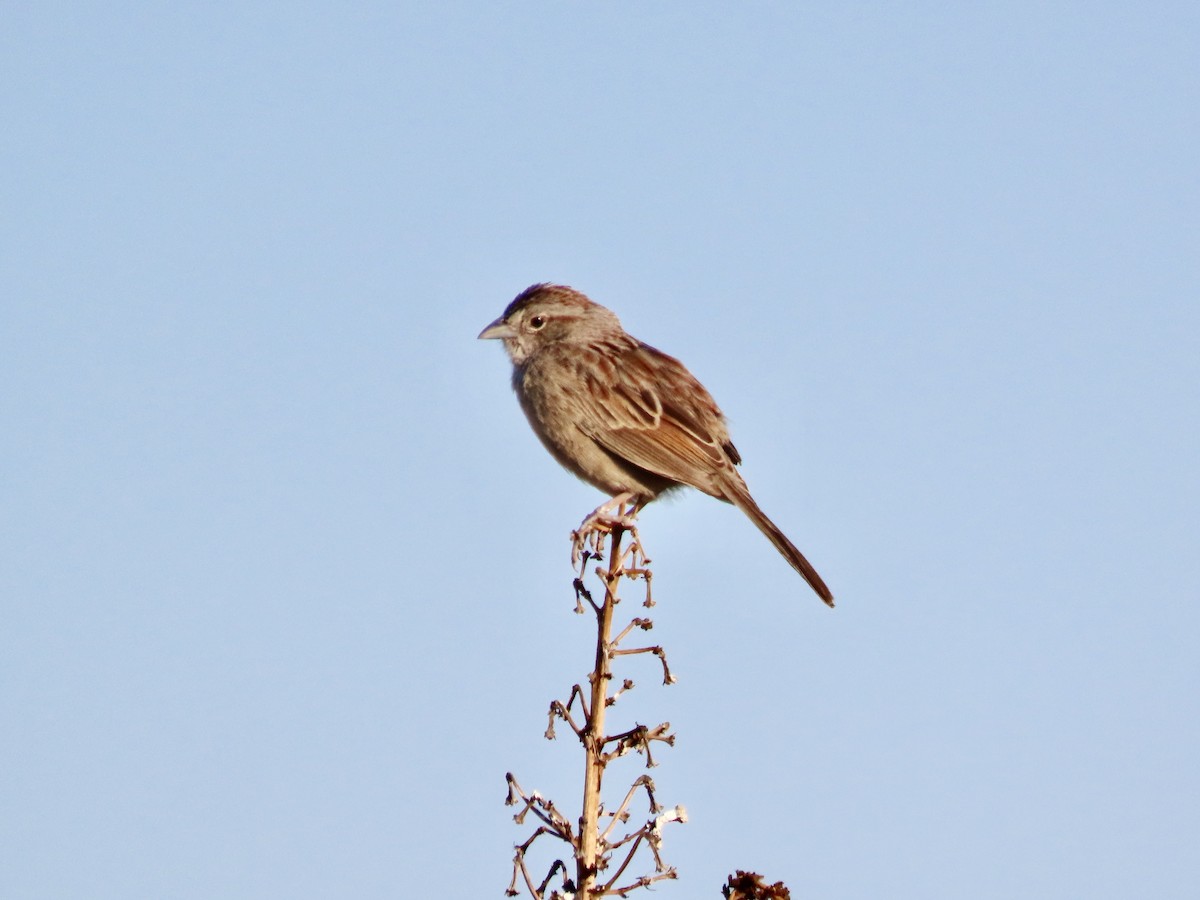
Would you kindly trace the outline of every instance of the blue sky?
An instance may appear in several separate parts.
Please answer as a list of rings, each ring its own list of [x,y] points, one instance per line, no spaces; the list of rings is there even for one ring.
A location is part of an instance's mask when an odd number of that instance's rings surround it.
[[[134,4],[8,3],[0,14],[0,206],[0,485],[0,714],[0,885],[11,898],[500,896],[520,830],[502,805],[505,771],[574,810],[581,756],[571,741],[543,742],[546,706],[588,670],[587,623],[573,616],[566,533],[603,498],[559,469],[535,441],[512,398],[502,351],[474,337],[528,283],[568,282],[616,311],[630,332],[684,360],[725,408],[756,499],[809,556],[839,597],[829,612],[738,511],[696,493],[649,508],[641,529],[655,562],[656,630],[680,683],[664,690],[646,661],[614,721],[672,721],[679,741],[653,773],[662,801],[687,805],[692,820],[669,831],[664,854],[682,875],[662,896],[712,897],[733,868],[756,869],[806,898],[1189,897],[1200,876],[1200,563],[1200,352],[1200,14],[1194,4],[684,3]],[[615,790],[640,770],[613,767]]]

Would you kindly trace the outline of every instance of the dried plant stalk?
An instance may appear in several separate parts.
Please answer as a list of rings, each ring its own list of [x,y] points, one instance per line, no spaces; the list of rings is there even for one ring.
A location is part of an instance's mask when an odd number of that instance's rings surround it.
[[[604,506],[587,519],[572,536],[572,563],[578,567],[574,585],[577,613],[592,609],[596,622],[596,646],[587,688],[574,684],[566,702],[552,701],[546,738],[554,739],[554,719],[566,721],[584,748],[584,789],[577,831],[552,803],[535,792],[527,793],[510,773],[507,804],[522,806],[515,819],[521,825],[530,812],[542,824],[517,848],[508,896],[518,896],[521,883],[535,900],[577,897],[625,896],[632,890],[677,877],[676,869],[665,864],[660,854],[664,825],[687,820],[683,806],[665,809],[655,799],[653,781],[645,774],[634,780],[615,812],[605,812],[602,796],[603,780],[610,762],[633,751],[644,755],[648,769],[655,764],[650,750],[653,743],[675,744],[668,722],[652,727],[638,725],[618,734],[606,735],[607,709],[635,684],[627,678],[612,692],[614,658],[650,653],[662,664],[664,685],[675,681],[660,645],[623,650],[619,644],[636,629],[647,631],[654,626],[649,618],[635,617],[613,638],[621,580],[641,581],[645,585],[644,608],[652,607],[650,561],[644,554],[634,518],[637,510],[615,501],[616,514],[606,514]],[[542,882],[535,884],[525,857],[534,842],[546,835],[570,845],[575,877],[569,878],[570,867],[562,857],[554,860]],[[631,819],[630,805],[640,793],[647,797],[650,818],[616,838],[614,833]],[[644,847],[654,861],[654,872],[617,884]],[[585,583],[589,574],[600,580],[599,602]],[[592,560],[608,562],[588,573],[588,565]],[[557,877],[558,887],[549,887]]]

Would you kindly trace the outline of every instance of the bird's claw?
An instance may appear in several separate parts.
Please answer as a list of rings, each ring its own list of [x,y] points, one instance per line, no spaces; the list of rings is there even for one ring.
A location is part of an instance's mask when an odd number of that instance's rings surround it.
[[[627,492],[618,495],[602,504],[586,517],[571,535],[573,565],[578,566],[585,553],[591,557],[601,558],[603,550],[603,539],[618,528],[630,531],[636,531],[635,515],[637,507],[635,495]],[[624,508],[629,503],[628,513]]]

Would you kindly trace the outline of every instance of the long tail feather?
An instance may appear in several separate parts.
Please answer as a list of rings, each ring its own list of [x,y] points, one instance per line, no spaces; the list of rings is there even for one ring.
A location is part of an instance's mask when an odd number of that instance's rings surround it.
[[[729,490],[728,499],[744,513],[768,538],[780,553],[799,573],[827,605],[834,607],[833,594],[813,567],[801,552],[758,506],[748,492],[743,490]]]

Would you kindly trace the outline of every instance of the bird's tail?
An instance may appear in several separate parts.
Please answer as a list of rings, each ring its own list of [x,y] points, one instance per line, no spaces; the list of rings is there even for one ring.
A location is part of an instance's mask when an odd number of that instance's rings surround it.
[[[727,499],[740,509],[767,537],[784,558],[792,565],[827,605],[834,607],[834,599],[832,593],[820,576],[801,552],[758,506],[746,489],[737,490],[729,490]]]

